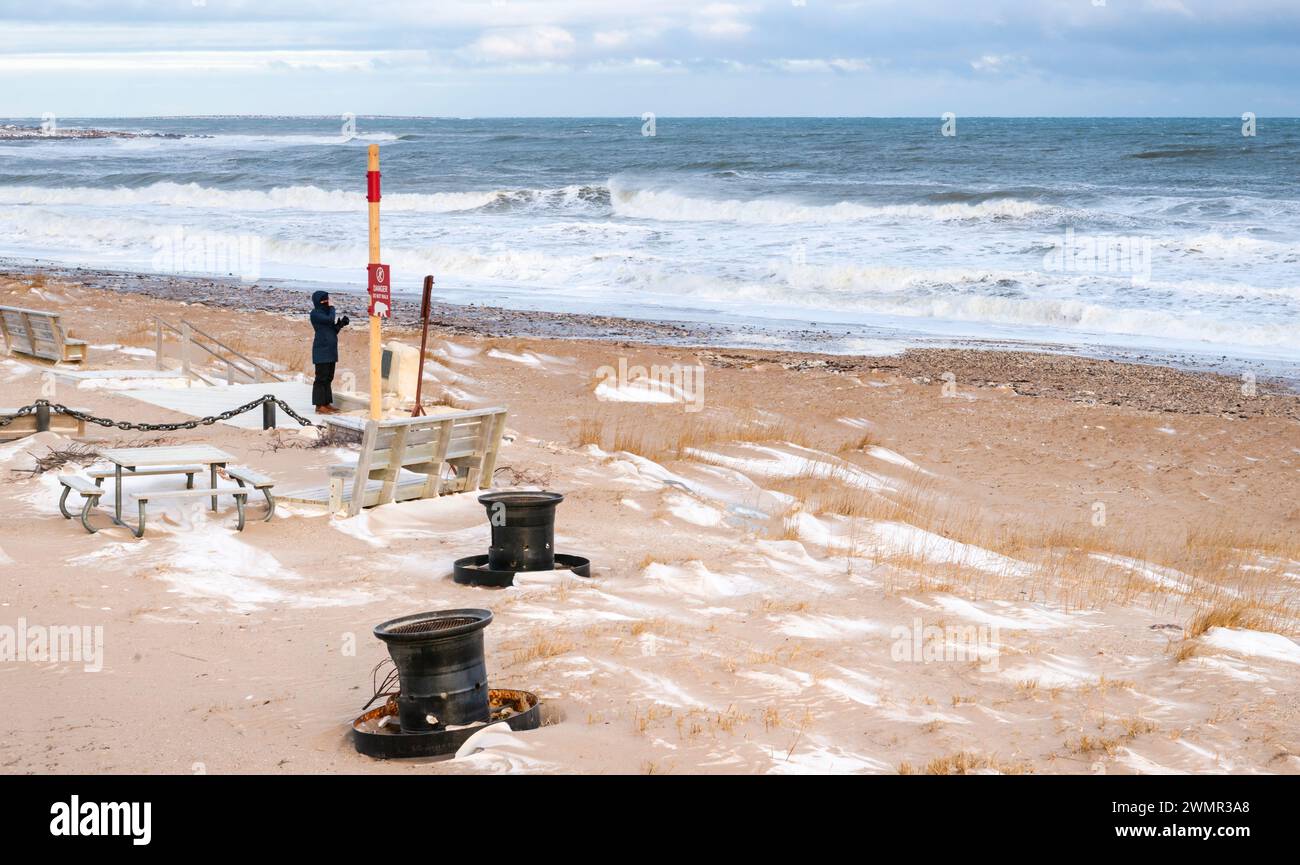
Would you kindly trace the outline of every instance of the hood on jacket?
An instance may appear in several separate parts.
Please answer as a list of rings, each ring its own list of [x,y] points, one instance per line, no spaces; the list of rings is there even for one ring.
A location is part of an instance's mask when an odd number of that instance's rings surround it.
[[[324,307],[323,301],[329,298],[329,292],[322,290],[318,290],[312,294],[311,298],[314,308],[319,309],[325,308]]]

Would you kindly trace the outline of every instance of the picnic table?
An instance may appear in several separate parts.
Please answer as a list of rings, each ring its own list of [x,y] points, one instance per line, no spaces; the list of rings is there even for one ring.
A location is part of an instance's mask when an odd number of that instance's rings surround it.
[[[114,513],[113,519],[116,524],[130,528],[122,519],[122,479],[138,469],[177,466],[178,473],[191,466],[207,466],[210,474],[210,489],[217,490],[218,468],[223,468],[235,459],[229,454],[211,445],[178,445],[174,446],[154,446],[130,448],[110,448],[99,451],[99,455],[115,467]],[[218,510],[218,497],[214,494],[211,498],[212,511]]]

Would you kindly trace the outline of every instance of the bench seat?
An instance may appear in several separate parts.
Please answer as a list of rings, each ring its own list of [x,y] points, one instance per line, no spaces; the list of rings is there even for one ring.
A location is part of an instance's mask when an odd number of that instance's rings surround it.
[[[59,483],[63,486],[59,502],[59,509],[65,519],[72,519],[72,514],[67,510],[66,501],[70,493],[74,491],[80,494],[84,500],[80,515],[83,526],[88,532],[93,534],[96,530],[89,525],[89,511],[98,504],[104,490],[93,482],[79,476],[72,475],[58,476]]]
[[[137,501],[146,502],[152,499],[171,498],[198,498],[230,495],[240,499],[246,499],[249,493],[247,489],[239,488],[205,488],[201,489],[163,490],[153,490],[129,494],[131,498]]]
[[[180,498],[182,499],[207,497],[231,496],[235,498],[237,513],[237,530],[242,531],[245,525],[245,505],[250,490],[243,488],[208,488],[210,489],[154,490],[130,494],[131,498],[137,502],[139,519],[137,526],[133,531],[137,538],[143,536],[146,519],[146,504],[153,499]]]
[[[268,476],[244,466],[228,466],[225,473],[242,487],[246,485],[261,491],[265,498],[267,505],[267,511],[263,521],[270,521],[274,515],[276,503],[272,491],[275,481]]]
[[[134,470],[122,469],[123,478],[137,476],[155,476],[173,474],[185,474],[187,478],[187,489],[193,489],[194,477],[198,474],[207,471],[207,467],[202,465],[179,465],[171,466],[140,467]],[[114,478],[116,474],[116,467],[90,469],[87,473],[90,478],[94,479],[96,484],[101,484],[105,478]]]

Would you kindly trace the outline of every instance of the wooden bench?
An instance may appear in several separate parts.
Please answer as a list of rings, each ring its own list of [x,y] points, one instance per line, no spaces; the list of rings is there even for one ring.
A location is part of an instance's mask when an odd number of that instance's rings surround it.
[[[179,465],[175,466],[142,467],[131,470],[123,469],[123,477],[148,476],[155,476],[173,474],[185,474],[187,479],[186,484],[186,489],[192,489],[194,485],[194,479],[196,475],[207,470],[207,466],[197,465]],[[115,477],[116,467],[90,469],[87,474],[98,485],[102,485],[103,479]]]
[[[262,492],[267,504],[267,512],[263,520],[268,522],[274,517],[275,505],[275,499],[272,493],[275,481],[267,476],[249,468],[240,466],[226,467],[226,474],[242,488],[246,485]]]
[[[7,352],[11,354],[16,352],[57,362],[83,362],[87,355],[87,342],[68,337],[60,323],[58,313],[14,307],[0,306],[0,329],[5,339]]]
[[[326,419],[330,426],[361,431],[360,453],[356,465],[338,465],[328,468],[329,486],[323,490],[316,488],[283,494],[280,498],[324,505],[334,514],[345,508],[348,516],[355,516],[364,507],[490,487],[506,418],[506,410],[500,407],[423,417],[386,419],[377,421],[332,416]]]
[[[0,428],[0,440],[7,440],[25,437],[34,433],[48,430],[69,437],[85,437],[85,421],[62,412],[50,411],[48,415],[48,425],[44,425],[40,416],[35,411],[27,415],[18,417],[6,426]],[[15,417],[18,408],[0,408],[0,417]],[[88,409],[73,407],[74,411],[88,413]]]
[[[146,505],[151,499],[170,498],[185,498],[216,497],[229,495],[235,498],[238,517],[236,531],[242,531],[245,525],[245,506],[249,490],[242,488],[188,489],[182,490],[156,490],[131,494],[131,498],[138,503],[138,524],[133,530],[136,537],[143,537],[146,519]]]
[[[59,509],[65,519],[72,519],[72,514],[67,510],[66,501],[70,493],[74,491],[78,492],[84,500],[80,516],[82,524],[88,533],[95,533],[96,529],[92,528],[89,522],[89,514],[92,508],[96,506],[104,492],[102,488],[89,480],[76,476],[59,476],[58,479],[63,488],[59,502]]]

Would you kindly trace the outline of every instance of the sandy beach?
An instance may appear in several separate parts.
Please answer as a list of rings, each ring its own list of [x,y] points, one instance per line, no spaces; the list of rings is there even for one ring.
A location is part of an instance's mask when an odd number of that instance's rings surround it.
[[[556,549],[592,559],[591,579],[560,572],[521,574],[511,589],[471,588],[451,582],[452,560],[487,550],[486,512],[471,493],[372,508],[350,519],[294,504],[236,534],[230,513],[183,504],[160,508],[143,540],[115,527],[90,535],[58,514],[58,470],[35,472],[35,459],[74,445],[52,432],[0,444],[0,624],[103,626],[102,670],[60,661],[4,664],[0,676],[6,695],[40,694],[39,713],[0,743],[5,773],[476,773],[509,771],[623,773],[1299,773],[1300,400],[1284,383],[1053,353],[935,349],[872,357],[724,348],[685,324],[553,315],[550,336],[519,336],[504,312],[448,306],[435,313],[425,395],[454,408],[504,406],[510,411],[495,486],[562,491]],[[155,369],[153,319],[186,320],[292,376],[306,370],[310,337],[305,295],[287,289],[250,296],[150,277],[135,291],[93,277],[0,275],[0,304],[53,310],[90,349],[91,382],[15,354],[0,361],[0,406],[22,406],[41,396],[114,419],[157,422],[188,418],[129,396],[134,371]],[[544,701],[546,724],[452,761],[375,761],[354,753],[347,727],[372,694],[372,670],[387,654],[370,629],[400,614],[464,607],[491,609],[486,661],[493,686],[534,690]],[[291,428],[264,432],[222,424],[159,435],[91,428],[86,445],[210,442],[276,479],[278,488],[323,482],[326,467],[356,455]],[[669,403],[637,384],[600,377],[618,365],[702,370],[703,393]],[[366,388],[366,332],[353,326],[340,334],[341,363]],[[385,337],[419,346],[408,309],[401,307]]]

